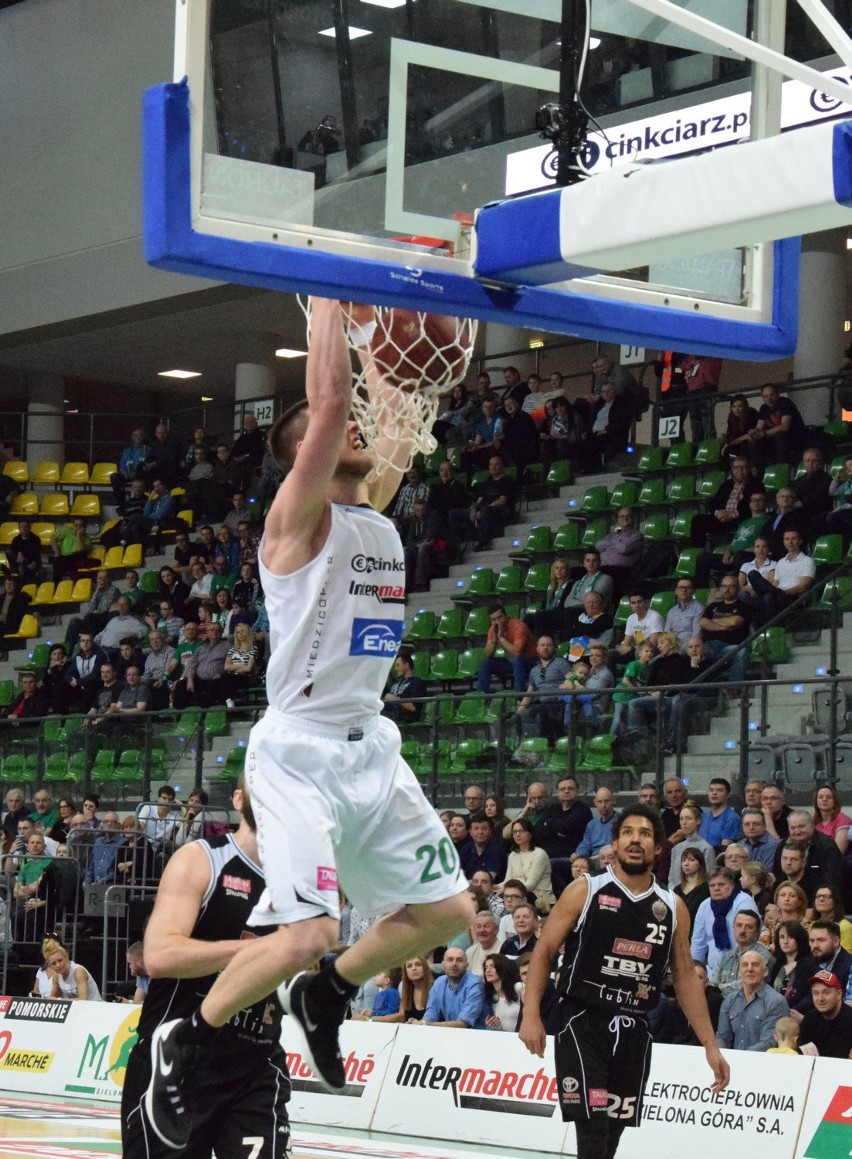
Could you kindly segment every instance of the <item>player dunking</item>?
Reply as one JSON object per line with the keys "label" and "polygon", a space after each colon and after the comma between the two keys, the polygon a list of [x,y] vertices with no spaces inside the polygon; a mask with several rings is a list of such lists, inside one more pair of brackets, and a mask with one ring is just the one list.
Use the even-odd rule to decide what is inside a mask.
{"label": "player dunking", "polygon": [[664,843],[663,825],[656,814],[643,805],[629,806],[614,824],[612,837],[617,859],[615,865],[596,877],[584,875],[566,889],[549,915],[531,960],[526,983],[520,1037],[530,1052],[543,1057],[546,1036],[539,1012],[541,999],[555,953],[566,939],[564,962],[559,976],[559,1029],[555,1043],[556,1074],[563,1120],[576,1122],[578,1159],[613,1159],[624,1128],[640,1123],[643,1092],[650,1062],[651,1041],[644,1015],[656,1005],[669,961],[678,1002],[703,1045],[714,1076],[713,1091],[723,1090],[729,1080],[729,1067],[718,1049],[703,990],[693,970],[689,942],[689,918],[684,902],[655,883],[651,869]]}
{"label": "player dunking", "polygon": [[[252,922],[278,926],[274,933],[247,947],[227,966],[193,1017],[161,1025],[152,1042],[153,1071],[147,1104],[155,1132],[168,1147],[183,1148],[191,1130],[193,1060],[237,1012],[292,978],[279,992],[282,1003],[303,1027],[313,1070],[331,1090],[346,1085],[337,1036],[349,1001],[360,985],[381,970],[445,942],[473,921],[474,907],[450,840],[401,755],[398,728],[380,715],[382,688],[403,633],[403,602],[393,592],[404,580],[404,555],[393,525],[378,513],[394,494],[411,453],[403,441],[388,439],[374,450],[393,466],[367,486],[374,460],[349,416],[352,402],[351,362],[339,303],[315,300],[306,373],[307,405],[289,409],[272,427],[269,444],[280,466],[290,469],[268,513],[259,562],[271,629],[272,656],[267,671],[268,710],[251,732],[245,772],[258,828],[258,846],[268,886]],[[338,873],[343,890],[362,913],[386,915],[332,965],[315,975],[293,976],[324,955],[338,938]]]}

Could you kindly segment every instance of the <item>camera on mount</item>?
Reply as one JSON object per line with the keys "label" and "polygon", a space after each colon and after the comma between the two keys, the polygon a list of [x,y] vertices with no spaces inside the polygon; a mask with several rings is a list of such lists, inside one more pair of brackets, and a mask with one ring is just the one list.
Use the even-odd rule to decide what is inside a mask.
{"label": "camera on mount", "polygon": [[534,120],[536,129],[542,137],[555,142],[567,130],[567,120],[564,109],[561,105],[553,103],[547,103],[536,111]]}

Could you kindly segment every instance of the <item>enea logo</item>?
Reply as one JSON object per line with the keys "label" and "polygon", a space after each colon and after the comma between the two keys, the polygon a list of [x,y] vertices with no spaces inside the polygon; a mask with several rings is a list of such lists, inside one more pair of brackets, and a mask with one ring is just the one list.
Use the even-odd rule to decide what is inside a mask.
{"label": "enea logo", "polygon": [[398,651],[402,636],[403,624],[401,620],[388,621],[357,618],[353,621],[349,656],[371,656],[383,659],[393,659]]}
{"label": "enea logo", "polygon": [[123,1021],[115,1032],[96,1039],[94,1035],[88,1034],[81,1054],[76,1076],[79,1081],[65,1084],[65,1092],[93,1095],[97,1097],[112,1096],[122,1089],[130,1054],[138,1036],[137,1028],[141,1007],[136,1007]]}

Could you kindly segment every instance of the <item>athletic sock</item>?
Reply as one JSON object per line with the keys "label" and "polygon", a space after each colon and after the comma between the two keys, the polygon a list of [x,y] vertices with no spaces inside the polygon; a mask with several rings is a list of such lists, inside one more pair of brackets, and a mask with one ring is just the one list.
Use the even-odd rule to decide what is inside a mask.
{"label": "athletic sock", "polygon": [[189,1017],[184,1019],[176,1032],[176,1038],[177,1042],[188,1046],[197,1047],[209,1045],[218,1033],[220,1028],[211,1026],[203,1017],[199,1008]]}
{"label": "athletic sock", "polygon": [[338,972],[335,964],[331,963],[320,970],[311,983],[310,990],[311,999],[320,1007],[344,1007],[355,997],[360,987],[347,982]]}

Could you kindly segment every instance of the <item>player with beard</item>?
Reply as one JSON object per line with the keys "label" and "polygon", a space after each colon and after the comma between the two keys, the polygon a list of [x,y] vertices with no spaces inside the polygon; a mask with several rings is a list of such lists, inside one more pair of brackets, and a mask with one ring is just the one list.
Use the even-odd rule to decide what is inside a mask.
{"label": "player with beard", "polygon": [[689,943],[689,918],[684,902],[655,882],[651,869],[666,840],[659,815],[641,804],[628,806],[613,824],[612,836],[617,862],[597,877],[584,874],[566,888],[546,922],[531,960],[526,985],[520,1037],[530,1052],[543,1058],[546,1037],[539,1008],[553,958],[564,940],[566,945],[559,983],[560,1000],[555,1048],[555,1061],[563,1120],[576,1123],[578,1159],[613,1159],[625,1127],[640,1125],[643,1091],[650,1064],[651,1042],[645,1015],[656,1003],[669,963],[679,1004],[704,1047],[714,1077],[713,1092],[723,1089],[730,1079],[729,1069],[716,1044],[704,993],[693,969]]}
{"label": "player with beard", "polygon": [[[130,1055],[122,1095],[122,1153],[125,1159],[162,1159],[173,1154],[152,1129],[144,1097],[151,1075],[151,1039],[165,1020],[190,1014],[213,984],[219,971],[257,940],[257,932],[248,930],[247,922],[266,885],[258,861],[255,822],[242,776],[232,798],[241,820],[236,834],[192,841],[176,852],[165,869],[144,938],[145,961],[151,980],[139,1020],[138,1039]],[[286,1104],[290,1096],[290,1082],[281,1042],[282,1010],[274,992],[241,1010],[220,1032],[215,1042],[196,1063],[191,1136],[186,1154],[193,1159],[208,1159],[214,1152],[219,1159],[245,1159],[249,1149],[259,1159],[288,1159],[290,1135]]]}

